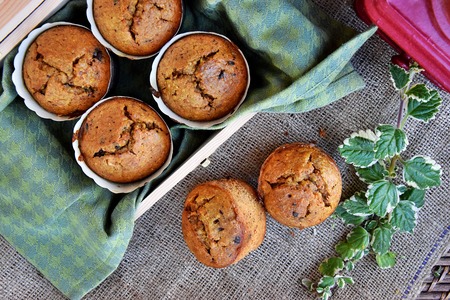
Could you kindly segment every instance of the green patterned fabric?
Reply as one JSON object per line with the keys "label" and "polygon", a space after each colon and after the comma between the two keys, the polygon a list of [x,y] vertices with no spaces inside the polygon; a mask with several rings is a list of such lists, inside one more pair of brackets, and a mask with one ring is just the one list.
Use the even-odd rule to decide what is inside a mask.
{"label": "green patterned fabric", "polygon": [[[169,122],[174,139],[174,158],[170,166],[159,178],[132,193],[115,195],[99,187],[82,173],[75,160],[71,146],[72,129],[75,121],[57,122],[41,119],[26,108],[22,100],[18,98],[11,80],[15,50],[5,58],[2,68],[2,81],[0,100],[0,185],[2,192],[0,196],[0,233],[57,288],[69,298],[78,299],[100,283],[117,267],[123,256],[133,232],[135,210],[140,201],[204,141],[205,133]],[[247,99],[232,119],[214,129],[228,125],[233,119],[250,112],[303,112],[326,105],[364,86],[363,82],[349,64],[351,57],[374,32],[375,28],[359,34],[324,15],[309,1],[230,0],[187,1],[182,31],[207,30],[225,34],[242,49],[249,62],[252,80]],[[148,77],[152,60],[132,61],[115,57],[117,77],[109,95],[125,95],[139,98],[156,107],[149,91]],[[89,26],[85,17],[86,1],[72,0],[49,21],[63,20]]]}

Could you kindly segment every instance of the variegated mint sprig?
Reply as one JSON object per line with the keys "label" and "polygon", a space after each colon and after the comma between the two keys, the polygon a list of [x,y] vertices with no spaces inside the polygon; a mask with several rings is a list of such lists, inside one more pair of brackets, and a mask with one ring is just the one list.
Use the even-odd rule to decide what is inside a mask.
{"label": "variegated mint sprig", "polygon": [[[424,204],[425,190],[441,185],[441,167],[429,157],[418,155],[408,159],[402,155],[408,145],[408,140],[403,128],[407,120],[411,118],[426,122],[433,120],[442,102],[437,90],[431,90],[424,84],[412,84],[414,75],[422,71],[414,62],[408,71],[396,65],[390,65],[391,79],[401,98],[396,126],[386,124],[380,125],[373,130],[359,131],[345,140],[338,150],[347,163],[353,165],[359,178],[368,185],[366,191],[358,192],[340,204],[334,213],[346,223],[354,226],[346,238],[334,247],[338,255],[324,260],[319,267],[319,271],[322,276],[316,283],[308,279],[302,279],[302,284],[318,295],[320,299],[329,299],[336,288],[342,288],[347,284],[353,284],[352,277],[345,275],[354,268],[355,263],[369,253],[374,254],[379,267],[383,269],[394,267],[396,260],[396,254],[389,250],[394,233],[402,231],[412,233],[416,225],[419,210]],[[396,176],[399,171],[403,176]]]}

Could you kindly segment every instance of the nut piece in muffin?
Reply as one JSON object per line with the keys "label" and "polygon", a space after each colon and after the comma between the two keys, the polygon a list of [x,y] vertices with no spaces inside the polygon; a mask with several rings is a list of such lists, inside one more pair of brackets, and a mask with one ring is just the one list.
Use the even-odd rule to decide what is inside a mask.
{"label": "nut piece in muffin", "polygon": [[111,77],[111,64],[110,57],[106,50],[96,39],[88,29],[74,25],[60,25],[47,29],[36,38],[27,50],[23,64],[23,78],[26,88],[40,106],[49,112],[60,116],[75,117],[80,115],[98,101],[107,93]]}
{"label": "nut piece in muffin", "polygon": [[266,219],[265,212],[257,197],[256,191],[249,185],[241,180],[233,179],[222,179],[202,183],[193,188],[186,198],[182,215],[182,229],[184,238],[189,249],[201,263],[214,268],[222,268],[238,262],[252,251],[258,248],[264,239],[266,228]]}
{"label": "nut piece in muffin", "polygon": [[235,44],[221,36],[208,33],[194,33],[185,36],[171,44],[164,53],[158,65],[156,77],[157,85],[161,98],[170,110],[185,119],[193,121],[210,121],[219,119],[234,111],[246,93],[249,81],[249,74],[245,59]]}
{"label": "nut piece in muffin", "polygon": [[103,38],[107,41],[115,48],[123,53],[135,56],[149,56],[158,52],[162,47],[166,43],[176,34],[182,22],[183,7],[182,0],[93,0],[93,15],[95,24]]}
{"label": "nut piece in muffin", "polygon": [[110,181],[120,183],[127,183],[136,181],[147,177],[163,166],[169,156],[171,145],[171,138],[168,127],[161,117],[147,104],[137,99],[126,97],[112,97],[100,103],[89,112],[83,121],[75,137],[79,141],[80,157],[92,171],[101,177]]}
{"label": "nut piece in muffin", "polygon": [[319,224],[332,214],[340,201],[342,184],[340,172],[334,160],[320,148],[311,144],[293,143],[281,146],[274,150],[267,158],[261,168],[258,183],[258,192],[263,199],[266,210],[278,222],[285,225],[302,229]]}

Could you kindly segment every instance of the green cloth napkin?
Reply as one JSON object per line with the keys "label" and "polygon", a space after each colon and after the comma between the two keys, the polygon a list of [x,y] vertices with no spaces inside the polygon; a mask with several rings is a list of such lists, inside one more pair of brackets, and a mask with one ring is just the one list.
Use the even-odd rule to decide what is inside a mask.
{"label": "green cloth napkin", "polygon": [[[175,124],[169,120],[174,140],[174,158],[168,169],[158,178],[135,192],[117,195],[99,187],[82,173],[75,160],[71,143],[72,131],[75,121],[57,122],[42,119],[27,109],[17,94],[11,80],[13,68],[12,62],[17,51],[16,49],[5,58],[2,70],[2,85],[0,89],[0,189],[0,233],[57,288],[69,298],[78,299],[100,283],[118,267],[132,235],[135,210],[140,201],[162,180],[198,148],[204,140],[205,133]],[[225,34],[242,49],[249,62],[252,80],[247,99],[233,118],[213,129],[228,125],[237,117],[250,112],[302,112],[326,105],[364,86],[363,82],[349,63],[352,56],[374,32],[376,27],[359,34],[324,15],[315,5],[308,1],[236,0],[186,1],[184,22],[180,31],[207,30]],[[132,61],[114,56],[117,78],[109,95],[125,95],[139,98],[156,107],[151,95],[148,80],[152,59]],[[85,16],[86,2],[79,0],[72,0],[48,22],[63,20],[89,26]]]}

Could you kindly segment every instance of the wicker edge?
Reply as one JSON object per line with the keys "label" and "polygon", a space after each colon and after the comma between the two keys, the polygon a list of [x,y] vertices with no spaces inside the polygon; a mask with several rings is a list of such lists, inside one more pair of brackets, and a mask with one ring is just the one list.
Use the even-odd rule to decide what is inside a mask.
{"label": "wicker edge", "polygon": [[431,272],[428,277],[424,278],[422,290],[416,299],[419,300],[430,300],[435,299],[446,300],[450,300],[450,244],[447,245],[447,249],[441,257],[436,263],[433,267]]}

